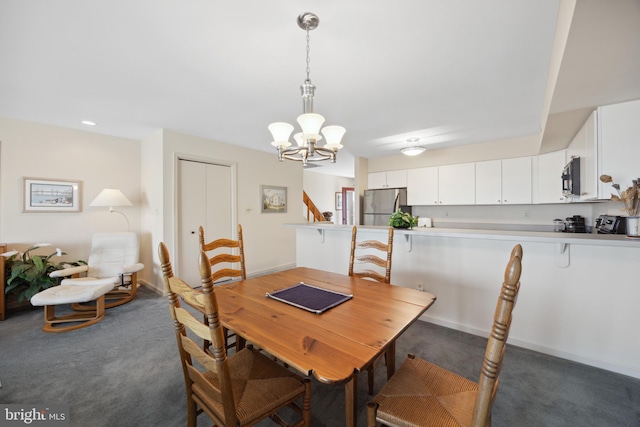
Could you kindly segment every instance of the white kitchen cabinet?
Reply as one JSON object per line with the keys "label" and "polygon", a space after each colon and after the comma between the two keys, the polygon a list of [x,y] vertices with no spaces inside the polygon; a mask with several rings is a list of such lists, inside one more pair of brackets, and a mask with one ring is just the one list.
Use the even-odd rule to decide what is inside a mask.
{"label": "white kitchen cabinet", "polygon": [[532,161],[531,157],[522,157],[518,158],[506,159],[502,160],[502,204],[532,204]]}
{"label": "white kitchen cabinet", "polygon": [[533,158],[533,187],[532,202],[535,204],[558,203],[565,203],[567,200],[563,194],[561,174],[562,175],[563,169],[567,162],[566,155],[566,150],[560,150],[558,151],[542,154]]}
{"label": "white kitchen cabinet", "polygon": [[373,172],[368,174],[368,189],[377,189],[386,188],[386,172]]}
{"label": "white kitchen cabinet", "polygon": [[407,174],[407,204],[411,206],[434,205],[439,204],[438,183],[438,167],[427,167],[425,168],[408,169]]}
{"label": "white kitchen cabinet", "polygon": [[493,205],[502,203],[502,160],[492,160],[490,161],[476,162],[475,167],[475,203],[479,205]]}
{"label": "white kitchen cabinet", "polygon": [[471,205],[475,204],[475,163],[460,164],[441,166],[438,167],[438,198],[439,204],[446,205]]}
{"label": "white kitchen cabinet", "polygon": [[598,144],[597,137],[597,113],[595,110],[589,117],[573,139],[567,150],[567,161],[573,158],[580,157],[580,200],[589,200],[597,198],[598,185],[597,156],[597,148]]}
{"label": "white kitchen cabinet", "polygon": [[619,184],[622,190],[632,185],[632,179],[640,178],[640,100],[637,100],[618,104],[600,107],[597,111],[598,131],[598,166],[596,176],[599,185],[598,198],[609,199],[611,194],[616,192],[610,184],[599,182],[599,175],[603,174],[610,175],[615,183]]}
{"label": "white kitchen cabinet", "polygon": [[395,170],[393,171],[373,172],[368,174],[368,188],[371,189],[396,188],[402,188],[407,187],[407,170]]}
{"label": "white kitchen cabinet", "polygon": [[476,194],[476,204],[530,204],[532,201],[532,157],[517,158],[479,162],[476,163],[476,180],[475,184]]}

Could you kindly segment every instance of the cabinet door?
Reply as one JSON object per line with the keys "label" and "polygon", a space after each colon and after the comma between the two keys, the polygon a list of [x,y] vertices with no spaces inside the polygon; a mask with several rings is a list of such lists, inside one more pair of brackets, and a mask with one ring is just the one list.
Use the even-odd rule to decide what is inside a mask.
{"label": "cabinet door", "polygon": [[[622,191],[632,185],[632,179],[637,179],[640,175],[640,167],[639,163],[640,157],[640,100],[601,107],[599,108],[597,117],[599,138],[598,144],[599,148],[598,155],[598,175],[604,174],[612,176],[614,182],[620,184]],[[608,199],[615,190],[607,183],[599,183],[600,189],[599,198]]]}
{"label": "cabinet door", "polygon": [[475,167],[475,203],[479,205],[488,205],[501,204],[502,200],[502,164],[501,160],[490,160],[492,161],[476,162]]}
{"label": "cabinet door", "polygon": [[395,170],[393,171],[386,171],[386,182],[387,188],[402,188],[407,187],[407,170]]}
{"label": "cabinet door", "polygon": [[379,189],[386,188],[386,172],[373,172],[368,174],[368,189]]}
{"label": "cabinet door", "polygon": [[506,159],[502,160],[502,204],[531,204],[532,200],[532,161],[531,157],[523,157],[521,158]]}
{"label": "cabinet door", "polygon": [[407,172],[407,204],[412,206],[427,205],[434,205],[438,204],[438,167],[428,167],[426,168],[409,169]]}
{"label": "cabinet door", "polygon": [[439,203],[445,205],[470,205],[475,204],[475,163],[467,163],[461,164],[442,166],[438,167],[439,199]]}
{"label": "cabinet door", "polygon": [[563,194],[561,177],[563,169],[567,162],[566,157],[566,150],[561,150],[540,155],[535,159],[533,173],[534,178],[533,195],[533,204],[554,203],[564,203],[566,199]]}

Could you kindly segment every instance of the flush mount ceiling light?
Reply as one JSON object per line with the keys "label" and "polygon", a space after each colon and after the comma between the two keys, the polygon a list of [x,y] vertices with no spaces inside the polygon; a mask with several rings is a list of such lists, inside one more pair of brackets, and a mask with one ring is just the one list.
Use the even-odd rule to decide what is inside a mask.
{"label": "flush mount ceiling light", "polygon": [[402,149],[401,153],[408,156],[416,156],[422,153],[426,150],[424,147],[416,145],[416,144],[419,140],[419,138],[411,138],[407,139],[407,143],[412,144],[414,144],[409,146]]}
{"label": "flush mount ceiling light", "polygon": [[89,126],[96,126],[96,123],[92,121],[86,120],[81,121],[82,124]]}
{"label": "flush mount ceiling light", "polygon": [[[306,79],[300,87],[303,104],[303,113],[297,119],[302,131],[294,135],[296,146],[289,148],[292,144],[288,140],[294,128],[291,124],[282,122],[273,123],[268,126],[273,138],[272,145],[277,148],[279,161],[289,160],[301,161],[305,167],[309,162],[328,160],[335,164],[337,151],[342,148],[341,139],[346,131],[344,127],[338,126],[327,126],[320,130],[325,120],[323,116],[313,112],[313,104],[315,87],[310,81],[309,32],[318,27],[319,19],[314,13],[302,13],[297,19],[298,26],[306,31]],[[316,146],[316,143],[322,139],[320,132],[324,135],[326,143],[323,147]]]}

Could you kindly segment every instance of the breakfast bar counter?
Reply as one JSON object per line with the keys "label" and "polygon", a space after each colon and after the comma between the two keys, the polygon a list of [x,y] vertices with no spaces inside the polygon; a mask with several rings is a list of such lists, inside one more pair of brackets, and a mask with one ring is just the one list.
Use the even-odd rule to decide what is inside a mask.
{"label": "breakfast bar counter", "polygon": [[[503,267],[514,244],[521,243],[524,249],[521,293],[514,314],[517,319],[510,333],[510,343],[523,347],[634,377],[640,378],[640,342],[637,338],[640,313],[636,308],[640,300],[640,240],[619,235],[435,227],[435,228],[395,229],[391,279],[393,285],[423,289],[437,296],[436,304],[420,319],[444,326],[486,337],[491,326],[487,321],[493,314],[496,293],[502,281]],[[352,226],[316,223],[286,224],[296,230],[296,266],[316,268],[343,274],[347,273]],[[358,235],[363,239],[379,239],[388,227],[358,226]]]}

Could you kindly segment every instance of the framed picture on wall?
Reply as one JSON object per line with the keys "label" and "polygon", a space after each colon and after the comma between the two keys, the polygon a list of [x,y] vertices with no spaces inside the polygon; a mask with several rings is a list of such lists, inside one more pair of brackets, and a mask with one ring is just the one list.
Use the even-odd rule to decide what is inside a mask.
{"label": "framed picture on wall", "polygon": [[56,180],[33,178],[24,178],[23,179],[23,212],[81,212],[81,201],[80,197],[81,189],[81,181],[76,181]]}
{"label": "framed picture on wall", "polygon": [[261,213],[287,213],[287,187],[265,185],[261,185]]}
{"label": "framed picture on wall", "polygon": [[335,210],[342,210],[342,193],[340,192],[336,192],[335,195]]}

